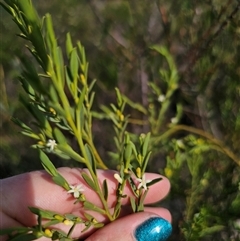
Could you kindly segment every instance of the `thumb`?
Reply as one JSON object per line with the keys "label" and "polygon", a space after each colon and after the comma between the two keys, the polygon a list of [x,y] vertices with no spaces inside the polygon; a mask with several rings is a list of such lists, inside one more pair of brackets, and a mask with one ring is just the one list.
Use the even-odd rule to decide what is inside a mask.
{"label": "thumb", "polygon": [[98,230],[84,241],[144,241],[165,241],[170,235],[172,231],[172,227],[170,223],[166,220],[152,213],[144,212],[136,213],[119,219],[113,222]]}

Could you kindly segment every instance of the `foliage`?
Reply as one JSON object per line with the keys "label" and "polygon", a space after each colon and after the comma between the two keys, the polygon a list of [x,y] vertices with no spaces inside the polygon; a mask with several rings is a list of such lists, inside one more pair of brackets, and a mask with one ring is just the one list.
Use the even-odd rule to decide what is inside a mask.
{"label": "foliage", "polygon": [[[117,164],[124,146],[128,144],[130,138],[132,143],[137,143],[141,132],[151,132],[149,143],[152,154],[147,171],[159,170],[171,180],[172,190],[166,202],[172,212],[175,230],[172,240],[239,240],[238,220],[239,216],[239,182],[240,110],[239,106],[240,96],[239,46],[239,2],[234,0],[193,2],[189,0],[171,2],[163,0],[149,2],[127,1],[104,1],[101,6],[97,1],[75,1],[70,4],[66,1],[56,1],[35,3],[40,13],[51,12],[54,19],[56,35],[60,46],[64,46],[64,36],[70,31],[73,39],[80,39],[85,48],[91,65],[87,76],[100,78],[95,84],[97,106],[91,102],[94,112],[90,112],[94,119],[92,141],[96,145],[103,160],[109,160],[107,165],[114,168]],[[109,106],[109,99],[113,99],[111,91],[117,84],[124,95],[117,90],[118,104]],[[104,119],[104,123],[114,122],[114,133],[107,124],[100,125],[98,119]],[[53,113],[46,109],[47,105],[39,107],[53,119]],[[74,94],[70,92],[71,104],[74,103]],[[71,146],[76,146],[68,135],[66,140],[71,142]],[[126,130],[131,133],[129,138],[123,134]],[[9,70],[9,64],[3,64],[4,69]],[[116,135],[114,145],[112,143],[112,135]],[[63,122],[54,122],[60,126]],[[47,150],[46,146],[41,146],[43,150]],[[106,133],[104,140],[101,133]],[[127,120],[130,125],[124,126]],[[70,57],[64,55],[63,60]],[[131,116],[125,115],[126,110]],[[105,95],[100,96],[101,90]],[[48,139],[42,140],[46,144]],[[124,177],[123,171],[120,178]],[[122,122],[122,128],[118,127]],[[46,85],[48,80],[44,79]]]}
{"label": "foliage", "polygon": [[[32,1],[18,1],[12,2],[6,0],[2,7],[12,15],[14,21],[22,32],[18,35],[32,44],[27,47],[37,63],[32,63],[26,58],[22,58],[23,70],[19,79],[26,94],[20,96],[20,100],[26,109],[34,119],[33,125],[27,125],[18,119],[13,118],[14,122],[22,128],[21,133],[35,140],[34,148],[38,148],[42,165],[51,176],[54,183],[60,186],[75,197],[75,203],[80,202],[85,210],[82,218],[71,214],[63,215],[31,206],[29,210],[38,216],[38,225],[30,228],[10,229],[2,230],[0,234],[9,234],[9,240],[33,240],[43,237],[62,240],[73,240],[71,235],[77,224],[81,223],[85,225],[82,233],[91,227],[99,228],[105,225],[98,221],[94,216],[89,214],[89,210],[105,215],[110,221],[114,221],[121,214],[122,200],[127,197],[125,190],[126,185],[130,185],[132,190],[131,203],[133,212],[139,212],[144,210],[144,201],[148,192],[149,186],[163,179],[145,180],[145,172],[151,153],[148,149],[150,138],[150,133],[140,135],[138,146],[133,143],[129,135],[125,130],[127,125],[127,118],[123,114],[125,103],[118,89],[116,89],[117,99],[117,106],[111,104],[112,110],[107,115],[111,118],[116,134],[116,144],[118,148],[118,159],[120,167],[119,174],[115,173],[114,177],[119,181],[116,192],[116,202],[113,213],[107,203],[108,197],[108,182],[105,178],[102,184],[98,179],[97,168],[107,169],[107,167],[98,153],[93,141],[92,128],[92,114],[91,110],[94,99],[93,87],[95,80],[88,84],[88,65],[85,54],[84,48],[79,41],[76,47],[73,46],[70,34],[66,35],[66,52],[67,64],[65,65],[62,51],[57,42],[53,28],[51,16],[47,13],[41,22],[31,2]],[[92,202],[85,197],[82,185],[72,186],[58,171],[45,153],[53,153],[64,159],[72,159],[85,165],[88,171],[83,171],[79,173],[87,185],[96,192],[101,202],[102,207],[95,206]],[[67,234],[51,228],[52,224],[63,223],[71,226]],[[75,137],[77,147],[73,148],[67,136]],[[42,220],[49,221],[43,225]]]}

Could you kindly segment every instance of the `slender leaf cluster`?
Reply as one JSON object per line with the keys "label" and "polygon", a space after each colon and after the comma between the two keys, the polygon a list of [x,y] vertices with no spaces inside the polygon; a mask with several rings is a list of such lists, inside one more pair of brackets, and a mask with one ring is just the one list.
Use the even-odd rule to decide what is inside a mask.
{"label": "slender leaf cluster", "polygon": [[[56,240],[72,240],[71,235],[76,225],[84,224],[83,232],[91,227],[96,228],[101,228],[104,224],[98,221],[88,210],[105,215],[110,221],[114,221],[119,216],[124,198],[130,198],[133,212],[144,211],[143,203],[148,191],[149,186],[161,180],[161,178],[154,180],[145,180],[145,172],[151,153],[148,149],[150,134],[140,136],[137,148],[126,131],[128,119],[124,114],[125,101],[119,90],[116,88],[117,106],[113,104],[108,107],[102,107],[108,118],[112,121],[116,136],[114,138],[117,149],[115,155],[119,163],[119,174],[115,172],[116,184],[116,203],[113,213],[108,206],[108,184],[106,179],[101,183],[98,179],[97,168],[107,169],[106,165],[102,160],[96,149],[93,141],[92,126],[92,107],[95,93],[93,91],[95,80],[88,84],[88,65],[85,54],[84,48],[79,41],[74,47],[69,33],[66,37],[66,49],[64,53],[58,44],[54,31],[50,14],[46,14],[41,21],[30,1],[6,1],[1,4],[11,15],[21,31],[19,35],[30,43],[27,47],[34,58],[35,62],[31,58],[22,58],[23,70],[19,78],[25,93],[19,98],[34,120],[30,126],[15,118],[12,120],[22,128],[22,134],[33,138],[36,142],[31,146],[39,150],[42,165],[52,179],[55,184],[60,186],[68,193],[73,196],[75,203],[81,203],[85,211],[82,217],[71,214],[61,214],[31,206],[29,210],[39,218],[36,226],[27,228],[14,228],[1,231],[1,234],[9,234],[9,240],[33,240],[44,236]],[[72,159],[84,165],[88,170],[79,172],[84,181],[86,186],[96,192],[101,202],[101,206],[94,205],[85,195],[81,184],[73,186],[60,174],[48,156],[49,153],[57,155],[64,159]],[[69,231],[65,233],[51,227],[60,223],[70,226]],[[132,196],[127,197],[125,190],[128,183],[132,190]],[[76,147],[72,147],[72,138],[76,143]]]}

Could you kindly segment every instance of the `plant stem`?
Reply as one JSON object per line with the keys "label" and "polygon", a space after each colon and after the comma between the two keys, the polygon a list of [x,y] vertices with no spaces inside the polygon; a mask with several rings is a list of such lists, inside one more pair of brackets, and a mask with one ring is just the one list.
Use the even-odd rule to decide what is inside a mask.
{"label": "plant stem", "polygon": [[228,156],[231,159],[239,166],[240,166],[240,160],[231,150],[226,147],[225,146],[223,142],[217,139],[212,135],[211,134],[204,131],[203,130],[188,126],[184,125],[175,125],[160,136],[156,137],[157,138],[153,141],[156,142],[156,143],[162,140],[169,138],[169,137],[177,132],[181,131],[185,131],[201,136],[205,137],[208,140],[215,146],[212,146],[212,148],[221,152]]}

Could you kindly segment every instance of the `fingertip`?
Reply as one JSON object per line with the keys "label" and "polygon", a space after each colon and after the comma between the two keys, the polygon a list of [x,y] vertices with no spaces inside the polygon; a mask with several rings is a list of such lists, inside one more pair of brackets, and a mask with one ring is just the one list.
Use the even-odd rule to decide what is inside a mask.
{"label": "fingertip", "polygon": [[152,217],[146,220],[137,227],[134,232],[134,237],[135,237],[137,241],[157,241],[155,240],[162,241],[166,241],[169,236],[171,235],[172,229],[172,225],[165,219],[155,216],[157,217]]}
{"label": "fingertip", "polygon": [[170,235],[172,231],[172,227],[170,223],[165,219],[152,213],[146,212],[140,212],[142,213],[137,213],[118,219],[102,228],[98,230],[88,238],[84,241],[96,241],[94,240],[103,241],[109,240],[114,241],[146,241],[144,240],[152,241],[156,240],[161,241],[165,241]]}
{"label": "fingertip", "polygon": [[145,212],[153,213],[154,214],[161,217],[171,223],[172,221],[172,216],[169,210],[165,208],[157,207],[145,207]]}
{"label": "fingertip", "polygon": [[149,187],[148,195],[146,196],[145,203],[148,204],[155,203],[163,199],[167,196],[170,191],[171,186],[170,182],[166,177],[159,174],[150,173],[146,173],[148,179],[153,180],[159,178],[159,177],[162,178],[160,181]]}

